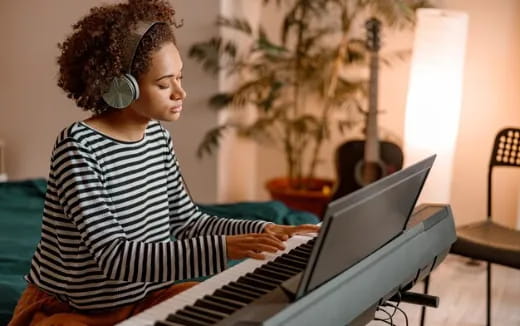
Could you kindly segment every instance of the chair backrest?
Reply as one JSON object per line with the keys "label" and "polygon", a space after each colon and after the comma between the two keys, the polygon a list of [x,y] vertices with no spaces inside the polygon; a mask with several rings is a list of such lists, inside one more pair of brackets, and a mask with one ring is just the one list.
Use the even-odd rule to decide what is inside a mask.
{"label": "chair backrest", "polygon": [[520,128],[516,128],[508,127],[510,128],[505,128],[499,131],[495,137],[492,153],[490,159],[488,171],[487,204],[487,218],[491,220],[492,200],[492,176],[493,168],[498,166],[515,167],[520,167]]}

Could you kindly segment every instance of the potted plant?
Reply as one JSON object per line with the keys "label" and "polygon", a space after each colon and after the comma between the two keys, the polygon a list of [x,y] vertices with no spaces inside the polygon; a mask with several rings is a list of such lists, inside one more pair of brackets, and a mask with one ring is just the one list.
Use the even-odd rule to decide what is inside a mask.
{"label": "potted plant", "polygon": [[[268,181],[267,186],[273,198],[282,200],[292,207],[306,209],[320,216],[330,198],[333,181],[316,178],[316,169],[321,159],[322,145],[329,140],[332,130],[336,128],[343,133],[349,130],[358,119],[355,114],[363,115],[367,90],[367,79],[352,78],[349,72],[352,68],[367,67],[369,60],[363,32],[364,21],[371,16],[377,16],[387,28],[401,28],[413,25],[415,9],[426,5],[426,1],[410,0],[313,0],[274,1],[264,0],[263,5],[278,5],[284,14],[280,25],[279,42],[269,38],[263,26],[254,29],[247,20],[234,17],[220,17],[217,24],[241,33],[250,40],[248,48],[238,51],[235,41],[221,36],[196,43],[190,49],[189,56],[199,61],[207,71],[214,73],[224,71],[238,81],[234,90],[213,95],[209,101],[211,107],[221,110],[238,110],[252,107],[255,111],[254,122],[240,123],[233,119],[225,120],[205,134],[198,149],[199,157],[213,152],[227,129],[235,129],[238,135],[277,146],[283,150],[287,169],[285,177]],[[332,118],[333,111],[350,111],[344,119]],[[303,197],[303,207],[296,203],[293,197]],[[321,105],[309,106],[310,101]]]}

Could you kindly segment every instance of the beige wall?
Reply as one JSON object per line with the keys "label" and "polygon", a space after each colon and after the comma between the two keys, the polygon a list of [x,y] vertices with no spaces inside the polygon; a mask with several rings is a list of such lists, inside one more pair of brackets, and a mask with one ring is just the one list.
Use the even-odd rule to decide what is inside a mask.
{"label": "beige wall", "polygon": [[[470,221],[478,219],[486,214],[486,171],[494,135],[499,129],[509,126],[520,126],[520,41],[520,2],[516,0],[500,0],[496,1],[476,0],[450,0],[445,2],[450,8],[468,11],[470,17],[462,112],[459,135],[455,157],[454,176],[452,184],[452,201],[454,210],[459,221]],[[494,181],[496,191],[500,185],[502,192],[494,192],[494,214],[503,224],[514,225],[519,191],[517,175],[503,169],[496,174]]]}
{"label": "beige wall", "polygon": [[[74,108],[74,104],[55,86],[57,43],[63,40],[73,22],[87,12],[88,8],[106,1],[96,0],[29,0],[23,1],[8,0],[0,2],[0,27],[3,31],[0,59],[0,135],[7,143],[7,167],[11,180],[46,176],[48,169],[48,159],[56,133],[72,121],[83,118],[86,114]],[[503,126],[520,125],[520,10],[520,0],[438,0],[440,7],[467,11],[470,17],[466,59],[463,103],[460,129],[455,159],[451,201],[458,224],[480,219],[485,213],[485,180],[489,151],[494,133]],[[185,86],[188,92],[187,109],[179,122],[166,124],[174,135],[184,173],[192,193],[198,200],[210,202],[217,198],[217,157],[211,157],[200,161],[195,158],[195,149],[205,130],[216,123],[216,116],[206,108],[206,98],[217,90],[217,81],[200,71],[199,65],[186,58],[186,51],[192,42],[203,40],[217,32],[212,24],[217,13],[239,4],[244,12],[257,5],[250,2],[246,5],[238,0],[210,1],[175,1],[179,17],[185,19],[185,26],[177,33],[180,47],[185,59]],[[266,179],[284,173],[283,161],[276,151],[240,143],[248,154],[236,148],[230,153],[222,152],[219,159],[218,188],[220,201],[261,200],[269,198],[262,187]],[[403,133],[403,121],[409,70],[409,61],[383,68],[380,74],[380,107],[386,112],[380,116],[381,126],[399,140]],[[503,223],[513,225],[518,191],[518,181],[508,171],[497,174],[497,182],[503,181],[508,185],[506,194],[498,199],[504,203],[497,213]],[[396,35],[384,35],[384,52],[394,48],[411,48],[413,33]],[[330,161],[321,166],[320,174],[331,177],[333,169]],[[336,143],[343,140],[338,139],[323,154],[331,156]],[[261,19],[268,19],[272,13],[264,13]]]}
{"label": "beige wall", "polygon": [[[7,171],[11,180],[47,176],[48,172],[49,156],[56,136],[60,130],[75,120],[82,119],[88,115],[75,107],[73,101],[69,100],[56,85],[57,66],[54,61],[58,54],[57,44],[62,41],[71,30],[71,25],[80,17],[88,13],[88,9],[93,6],[118,1],[84,0],[26,0],[22,1],[10,0],[1,0],[0,5],[0,30],[4,31],[0,51],[0,70],[2,74],[0,81],[0,137],[6,141]],[[188,95],[183,116],[178,122],[165,124],[173,134],[182,170],[192,193],[197,200],[210,203],[216,199],[216,158],[211,158],[201,161],[195,157],[195,149],[205,130],[216,123],[216,115],[206,108],[206,97],[217,89],[217,80],[202,72],[198,64],[188,59],[186,54],[190,44],[216,33],[213,23],[219,10],[219,3],[215,1],[175,1],[178,18],[184,18],[184,26],[176,32],[180,49],[185,61],[184,73],[185,77],[184,82]]]}
{"label": "beige wall", "polygon": [[[467,44],[465,74],[461,120],[453,170],[451,204],[454,209],[457,225],[484,218],[485,213],[486,176],[490,150],[495,132],[505,126],[520,126],[520,32],[520,0],[440,0],[435,3],[442,8],[466,11],[469,15],[469,30]],[[385,111],[380,117],[380,125],[383,130],[383,134],[390,135],[393,140],[398,142],[402,140],[404,128],[404,114],[408,84],[410,60],[380,69],[380,109]],[[518,181],[509,171],[500,171],[496,176],[496,184],[505,185],[505,192],[495,195],[497,206],[496,215],[501,222],[508,225],[516,225],[516,209],[519,196]],[[248,187],[255,187],[256,199],[265,199],[269,198],[263,186],[268,178],[281,175],[285,172],[281,154],[273,149],[257,147],[257,180]],[[414,34],[410,31],[406,33],[392,34],[384,31],[382,52],[398,49],[411,49]],[[319,173],[323,176],[334,177],[332,161],[328,160],[320,168]],[[336,138],[323,152],[323,158],[331,157],[336,145],[345,139]],[[245,198],[238,196],[223,199],[229,201],[240,200]],[[273,13],[263,13],[263,19],[268,19]],[[229,183],[219,186],[234,188],[235,184]]]}

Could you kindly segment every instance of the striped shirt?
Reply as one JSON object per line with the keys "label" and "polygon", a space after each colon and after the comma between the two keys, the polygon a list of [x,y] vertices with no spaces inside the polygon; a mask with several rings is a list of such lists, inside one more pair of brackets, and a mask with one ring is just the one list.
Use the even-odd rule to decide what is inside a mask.
{"label": "striped shirt", "polygon": [[170,134],[158,122],[152,121],[147,127],[143,138],[136,142],[117,141],[93,129],[80,121],[61,131],[53,150],[42,221],[41,239],[35,251],[27,281],[52,294],[77,309],[85,311],[112,308],[139,301],[152,291],[170,286],[175,281],[219,273],[226,267],[225,235],[262,232],[265,222],[227,219],[203,214],[192,201],[185,189],[174,152]]}

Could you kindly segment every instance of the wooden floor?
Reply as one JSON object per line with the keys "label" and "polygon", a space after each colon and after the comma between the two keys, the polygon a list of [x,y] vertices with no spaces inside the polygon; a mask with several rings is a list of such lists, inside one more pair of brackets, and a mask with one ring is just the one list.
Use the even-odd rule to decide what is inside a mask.
{"label": "wooden floor", "polygon": [[[468,259],[450,254],[445,260],[432,274],[430,281],[430,289],[429,293],[440,297],[440,308],[427,308],[425,326],[485,326],[485,288],[486,268],[484,263],[474,266],[467,264]],[[492,265],[492,291],[493,295],[492,308],[492,326],[520,326],[520,270]],[[419,326],[420,314],[420,308],[414,305],[401,303],[400,307],[407,313],[410,326]],[[393,318],[394,325],[405,326],[405,320],[398,311]],[[424,291],[422,282],[415,287],[413,291],[420,292]],[[368,326],[387,325],[386,323],[379,321],[373,321]],[[385,318],[388,317],[379,311],[375,317]]]}

